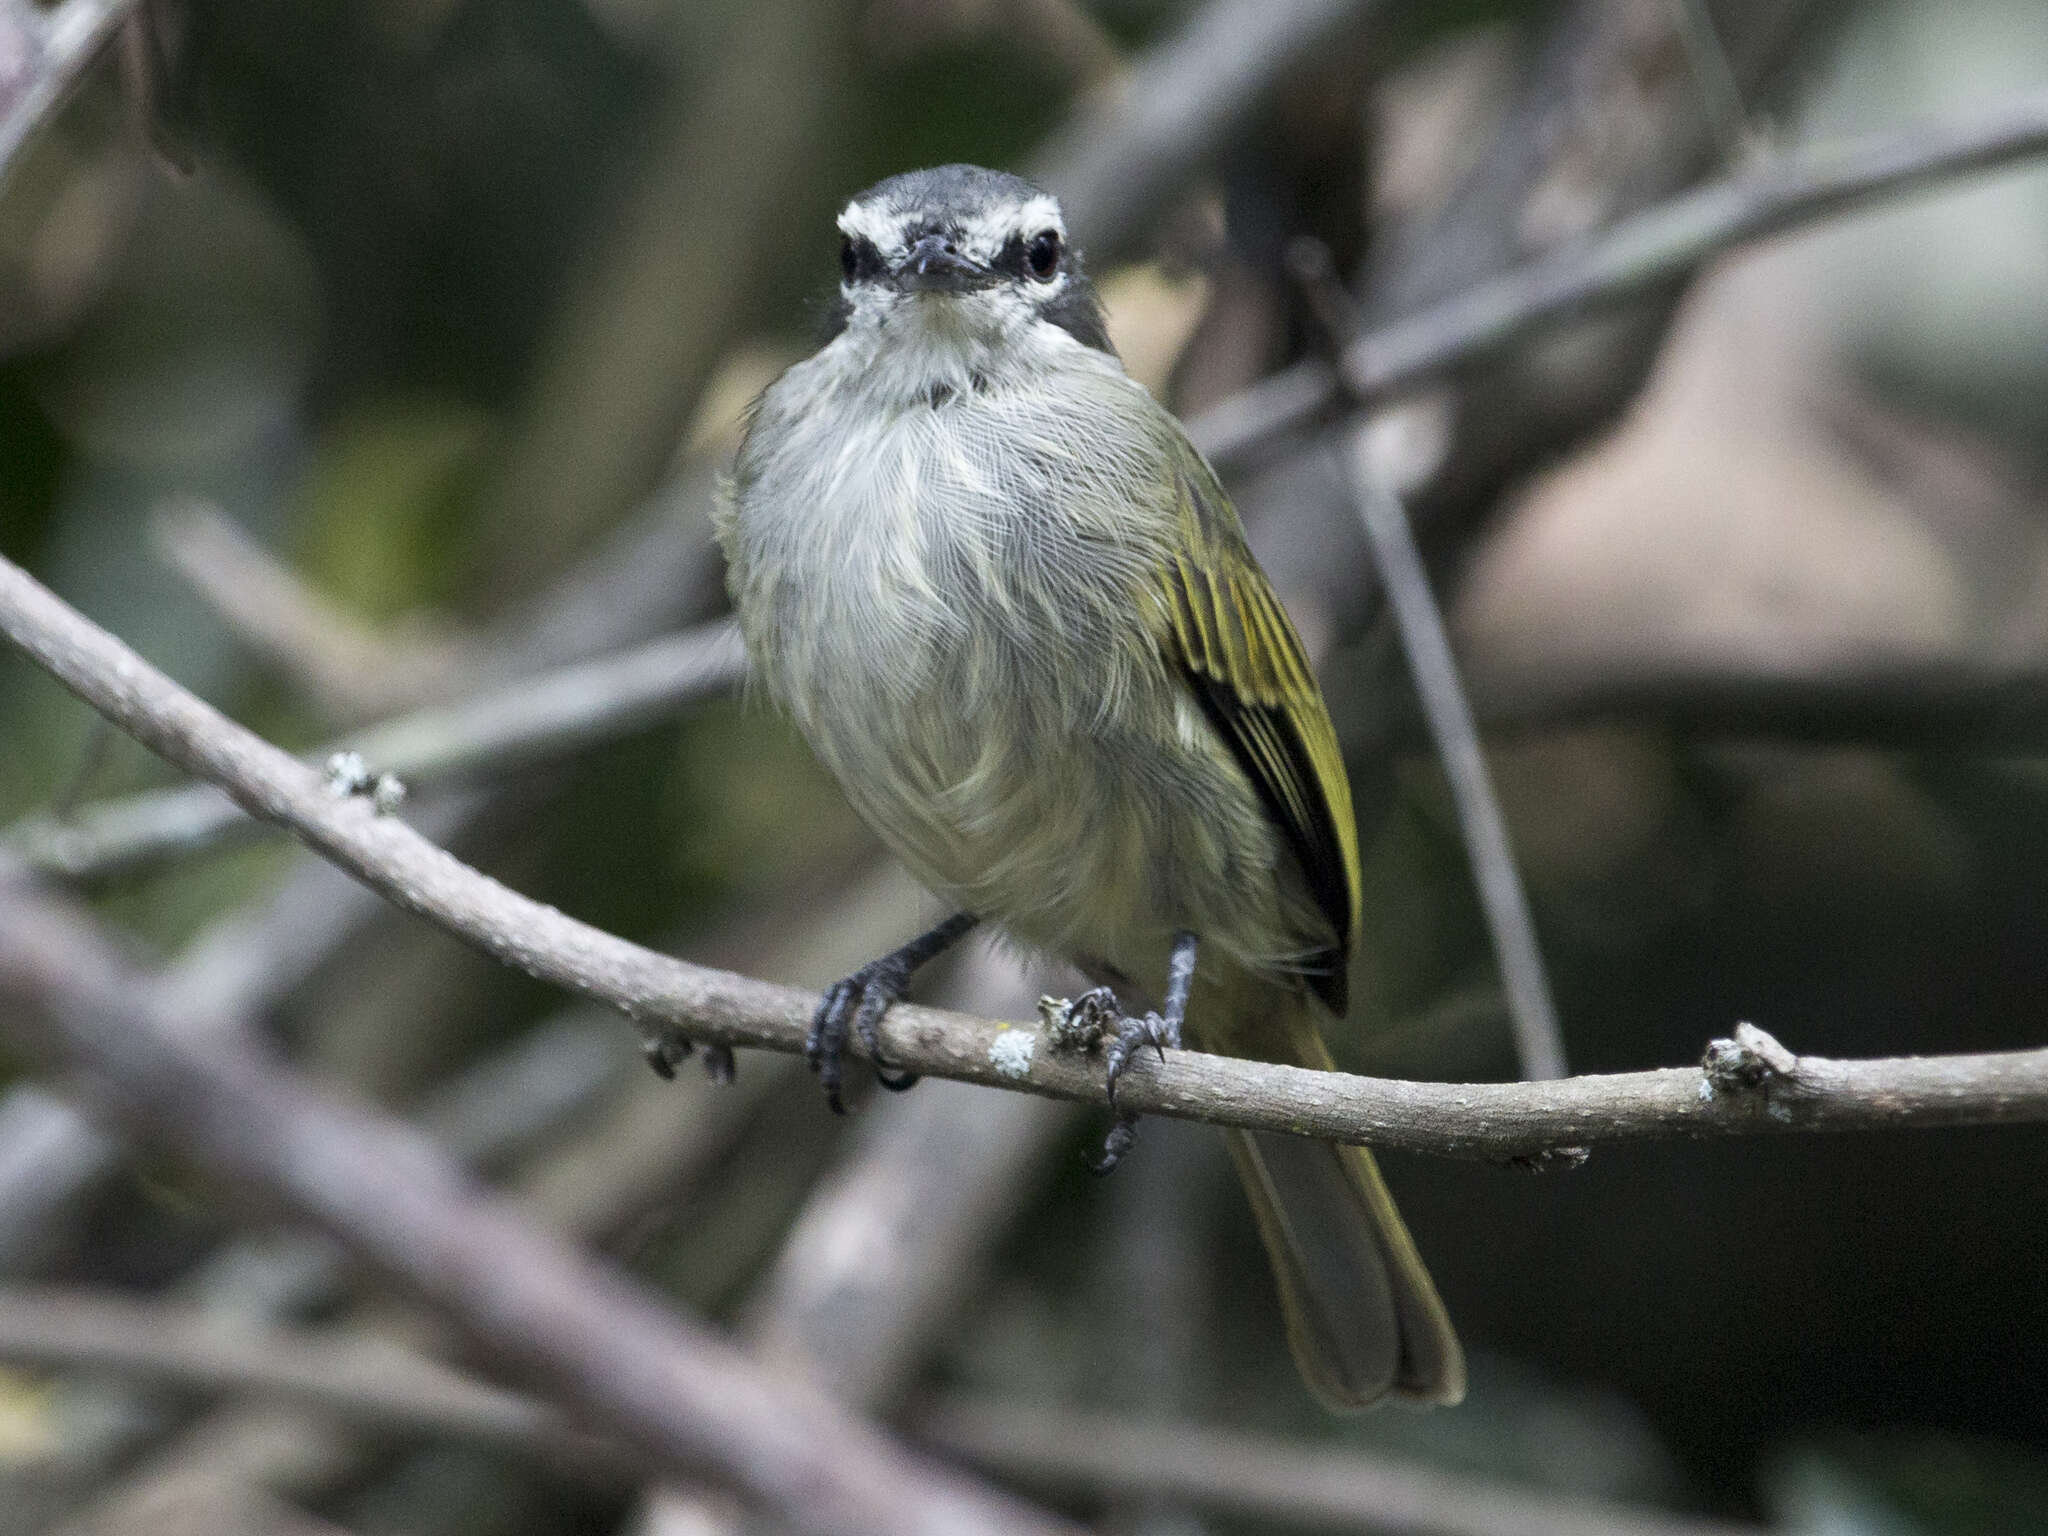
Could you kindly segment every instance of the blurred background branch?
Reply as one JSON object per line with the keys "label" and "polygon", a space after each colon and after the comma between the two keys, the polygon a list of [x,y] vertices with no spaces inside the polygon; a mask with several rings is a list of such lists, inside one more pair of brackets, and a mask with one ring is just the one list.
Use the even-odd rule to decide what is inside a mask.
{"label": "blurred background branch", "polygon": [[1507,996],[1522,1077],[1531,1080],[1561,1079],[1567,1071],[1563,1040],[1524,888],[1448,639],[1405,509],[1384,482],[1363,440],[1350,457],[1353,491],[1402,640],[1408,664],[1451,790]]}
{"label": "blurred background branch", "polygon": [[1687,272],[1735,245],[1867,206],[1874,202],[2009,165],[2048,152],[2048,95],[2035,94],[1957,119],[1786,158],[1674,200],[1603,231],[1582,249],[1569,249],[1359,339],[1346,354],[1341,378],[1356,397],[1370,400],[1390,394],[1484,351],[1513,342],[1548,320],[1592,305],[1616,302]]}
{"label": "blurred background branch", "polygon": [[1654,208],[1550,255],[1397,318],[1375,321],[1347,347],[1340,367],[1307,360],[1213,406],[1189,424],[1196,441],[1211,459],[1225,465],[1255,455],[1262,445],[1312,420],[1346,393],[1359,402],[1378,402],[1464,366],[1543,327],[1601,305],[1618,303],[1681,275],[1743,243],[2048,153],[2048,98],[2030,96],[1946,122],[1875,136],[1857,143],[1787,156]]}
{"label": "blurred background branch", "polygon": [[1072,1528],[915,1458],[816,1395],[772,1382],[729,1346],[657,1306],[624,1278],[604,1271],[480,1197],[427,1143],[332,1100],[231,1046],[192,1044],[210,1031],[180,1023],[81,921],[17,886],[0,929],[0,985],[15,1002],[16,1043],[45,1052],[79,1075],[96,1105],[216,1170],[297,1209],[368,1260],[424,1294],[510,1366],[535,1378],[672,1469],[708,1472],[805,1529],[850,1532],[1054,1532]]}
{"label": "blurred background branch", "polygon": [[[500,773],[615,739],[733,686],[745,672],[745,657],[735,629],[723,621],[663,638],[600,660],[578,663],[361,730],[306,754],[305,762],[322,770],[337,753],[356,752],[376,772],[396,774],[411,788],[447,783],[485,772]],[[7,828],[0,844],[38,868],[77,877],[109,874],[149,860],[198,850],[255,827],[231,799],[211,787],[195,786],[142,793]]]}
{"label": "blurred background branch", "polygon": [[1063,1416],[954,1397],[928,1405],[917,1424],[928,1441],[990,1471],[1006,1472],[1047,1488],[1166,1492],[1249,1518],[1298,1522],[1309,1529],[1362,1530],[1417,1536],[1754,1536],[1760,1527],[1533,1493],[1525,1488],[1492,1487],[1371,1456],[1318,1452],[1253,1436],[1222,1433],[1187,1424],[1136,1424],[1118,1419]]}
{"label": "blurred background branch", "polygon": [[137,9],[140,0],[66,0],[53,8],[38,6],[30,0],[9,0],[0,10],[0,190],[4,190],[18,156],[44,123],[58,110],[111,37]]}

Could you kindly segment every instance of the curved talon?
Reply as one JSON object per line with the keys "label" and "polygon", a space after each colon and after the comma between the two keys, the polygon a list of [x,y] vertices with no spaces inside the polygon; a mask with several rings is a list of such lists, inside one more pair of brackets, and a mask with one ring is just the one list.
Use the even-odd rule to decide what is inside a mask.
{"label": "curved talon", "polygon": [[1092,1172],[1103,1176],[1112,1171],[1135,1144],[1138,1115],[1121,1110],[1118,1100],[1118,1086],[1134,1055],[1150,1045],[1164,1062],[1166,1048],[1181,1048],[1181,1030],[1175,1020],[1152,1012],[1138,1017],[1122,1014],[1111,991],[1098,987],[1074,1002],[1069,1009],[1067,1025],[1070,1040],[1075,1042],[1100,1040],[1104,1052],[1106,1100],[1115,1117],[1098,1158],[1089,1164]]}
{"label": "curved talon", "polygon": [[1056,1018],[1048,1015],[1057,1048],[1086,1050],[1100,1043],[1104,1057],[1106,1101],[1115,1116],[1099,1157],[1088,1165],[1097,1175],[1110,1173],[1135,1143],[1137,1116],[1122,1110],[1118,1101],[1118,1087],[1134,1055],[1150,1045],[1163,1061],[1166,1048],[1181,1048],[1181,1031],[1175,1019],[1155,1013],[1133,1016],[1124,1014],[1112,990],[1097,986],[1066,1005]]}
{"label": "curved talon", "polygon": [[732,1047],[722,1044],[712,1044],[704,1047],[701,1058],[706,1077],[715,1084],[729,1085],[736,1080],[736,1059]]}
{"label": "curved talon", "polygon": [[857,974],[829,987],[814,1016],[804,1049],[805,1062],[819,1078],[832,1113],[844,1115],[845,1110],[840,1091],[842,1080],[841,1059],[846,1033],[848,1010],[860,985]]}
{"label": "curved talon", "polygon": [[1117,1088],[1132,1056],[1149,1044],[1155,1049],[1161,1062],[1165,1060],[1164,1052],[1169,1045],[1178,1050],[1180,1043],[1180,1031],[1154,1012],[1140,1017],[1123,1017],[1118,1020],[1104,1050],[1109,1105],[1114,1110],[1117,1106]]}
{"label": "curved talon", "polygon": [[677,1066],[692,1054],[695,1045],[688,1038],[672,1031],[666,1031],[643,1042],[643,1054],[650,1068],[664,1080],[675,1080]]}
{"label": "curved talon", "polygon": [[918,968],[952,945],[977,924],[976,915],[962,911],[895,951],[868,964],[828,989],[815,1012],[805,1046],[806,1060],[819,1077],[832,1111],[843,1114],[841,1061],[849,1028],[858,1035],[881,1087],[899,1093],[917,1084],[918,1075],[891,1067],[881,1048],[880,1023],[887,1010],[905,991]]}
{"label": "curved talon", "polygon": [[841,1094],[843,1079],[842,1057],[849,1032],[859,1037],[880,1085],[891,1091],[902,1092],[919,1082],[917,1074],[895,1070],[883,1055],[879,1027],[882,1017],[909,985],[909,967],[889,957],[862,968],[829,989],[814,1016],[805,1051],[806,1060],[820,1078],[830,1108],[837,1114],[846,1113]]}
{"label": "curved talon", "polygon": [[866,1051],[877,1080],[890,1091],[903,1091],[917,1082],[915,1074],[899,1073],[886,1059],[882,1049],[879,1028],[882,1017],[907,987],[910,979],[907,967],[883,961],[869,968],[872,973],[865,976],[861,1003],[854,1017],[854,1028]]}
{"label": "curved talon", "polygon": [[1137,1116],[1119,1115],[1106,1135],[1100,1156],[1088,1165],[1091,1173],[1097,1176],[1104,1176],[1112,1172],[1135,1143],[1136,1137]]}

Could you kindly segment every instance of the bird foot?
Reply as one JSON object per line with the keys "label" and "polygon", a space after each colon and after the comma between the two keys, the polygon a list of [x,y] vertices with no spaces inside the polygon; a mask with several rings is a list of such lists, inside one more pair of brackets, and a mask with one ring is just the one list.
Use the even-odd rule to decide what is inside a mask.
{"label": "bird foot", "polygon": [[879,1024],[886,1011],[907,989],[915,965],[894,954],[869,963],[829,988],[813,1017],[804,1052],[806,1061],[819,1078],[833,1113],[846,1113],[841,1094],[843,1053],[850,1031],[861,1040],[882,1088],[901,1092],[917,1084],[918,1076],[889,1067],[881,1051]]}
{"label": "bird foot", "polygon": [[1156,1013],[1126,1015],[1109,987],[1097,987],[1063,1006],[1040,1004],[1053,1048],[1086,1050],[1101,1047],[1105,1065],[1107,1101],[1117,1118],[1106,1136],[1101,1154],[1090,1166],[1097,1175],[1110,1173],[1135,1143],[1137,1116],[1119,1111],[1117,1097],[1119,1084],[1133,1057],[1149,1045],[1163,1062],[1165,1049],[1182,1047],[1180,1027]]}

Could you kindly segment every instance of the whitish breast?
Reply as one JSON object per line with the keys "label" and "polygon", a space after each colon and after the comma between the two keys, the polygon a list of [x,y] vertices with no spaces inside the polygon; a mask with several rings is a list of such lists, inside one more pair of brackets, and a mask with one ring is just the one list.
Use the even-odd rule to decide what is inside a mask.
{"label": "whitish breast", "polygon": [[732,549],[743,619],[764,674],[861,814],[920,877],[949,899],[1007,925],[1023,939],[1066,954],[1150,954],[1174,926],[1271,927],[1271,907],[1276,843],[1239,771],[1163,664],[1138,596],[1173,532],[1167,512],[1149,506],[1141,466],[1083,450],[1091,435],[1059,402],[1028,398],[962,401],[841,437],[838,452],[782,455],[745,486]]}

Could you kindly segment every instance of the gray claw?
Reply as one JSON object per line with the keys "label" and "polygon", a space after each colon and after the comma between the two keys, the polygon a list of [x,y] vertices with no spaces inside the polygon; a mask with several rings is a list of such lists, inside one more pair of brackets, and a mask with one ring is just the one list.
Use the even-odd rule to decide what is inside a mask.
{"label": "gray claw", "polygon": [[910,970],[892,957],[885,957],[835,984],[827,992],[814,1017],[805,1045],[805,1060],[818,1075],[833,1113],[845,1114],[841,1091],[843,1077],[842,1056],[849,1031],[857,1035],[867,1052],[878,1081],[890,1091],[903,1091],[917,1084],[917,1075],[893,1069],[882,1055],[879,1027],[882,1017],[908,986]]}
{"label": "gray claw", "polygon": [[1091,1173],[1101,1177],[1111,1173],[1135,1143],[1137,1116],[1119,1115],[1106,1135],[1101,1153],[1089,1166]]}
{"label": "gray claw", "polygon": [[664,1080],[674,1080],[678,1065],[692,1054],[694,1047],[689,1039],[673,1031],[665,1031],[659,1035],[643,1041],[643,1054],[651,1069]]}
{"label": "gray claw", "polygon": [[1105,1139],[1101,1155],[1089,1165],[1096,1174],[1110,1173],[1135,1143],[1137,1117],[1118,1109],[1118,1085],[1134,1054],[1150,1045],[1163,1061],[1166,1048],[1181,1048],[1181,1030],[1158,1013],[1125,1016],[1112,990],[1098,986],[1067,1004],[1045,998],[1039,1006],[1055,1049],[1087,1049],[1100,1045],[1104,1055],[1107,1100],[1116,1118]]}
{"label": "gray claw", "polygon": [[1180,1033],[1156,1013],[1149,1013],[1141,1017],[1125,1017],[1118,1020],[1104,1048],[1108,1102],[1113,1110],[1117,1105],[1117,1086],[1133,1055],[1149,1045],[1154,1048],[1163,1064],[1165,1048],[1180,1048]]}

